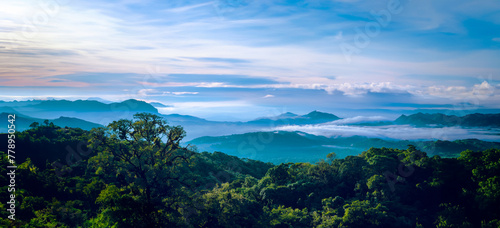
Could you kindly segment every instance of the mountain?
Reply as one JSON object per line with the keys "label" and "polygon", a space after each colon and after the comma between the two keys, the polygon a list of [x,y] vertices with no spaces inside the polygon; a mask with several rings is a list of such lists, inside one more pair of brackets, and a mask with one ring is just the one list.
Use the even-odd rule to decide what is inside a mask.
{"label": "mountain", "polygon": [[321,112],[317,111],[313,111],[305,115],[299,115],[292,113],[288,112],[274,117],[268,118],[260,118],[246,123],[253,124],[263,124],[275,126],[282,125],[296,125],[313,124],[317,124],[329,122],[341,119],[335,115],[328,113]]}
{"label": "mountain", "polygon": [[209,121],[205,119],[200,118],[188,115],[173,114],[170,114],[166,115],[162,115],[167,121],[176,123],[182,125],[182,123],[192,123],[201,124],[218,123],[214,121]]}
{"label": "mountain", "polygon": [[351,155],[355,156],[372,147],[379,148],[385,147],[390,148],[405,149],[410,144],[414,145],[419,149],[431,156],[436,155],[443,157],[456,157],[461,152],[468,149],[475,151],[479,151],[493,148],[500,149],[500,142],[493,142],[483,141],[476,139],[469,139],[450,141],[439,140],[435,141],[388,140],[359,136],[330,138],[299,132],[273,131],[275,132],[257,132],[215,137],[203,137],[197,138],[188,142],[189,144],[196,145],[200,151],[223,151],[228,154],[241,157],[259,160],[276,164],[290,162],[316,162],[332,152],[336,153],[338,158],[343,158]]}
{"label": "mountain", "polygon": [[54,123],[56,125],[61,127],[80,128],[84,130],[90,130],[93,128],[103,127],[103,125],[98,124],[83,120],[76,118],[66,117],[62,117],[62,116],[58,118],[53,120],[48,120]]}
{"label": "mountain", "polygon": [[183,127],[186,132],[186,141],[196,138],[204,136],[220,136],[232,134],[239,134],[249,132],[262,130],[263,126],[259,124],[249,124],[245,122],[233,122],[211,121],[204,119],[188,115],[172,114],[162,115],[168,123],[170,125],[174,126],[179,125]]}
{"label": "mountain", "polygon": [[[31,124],[34,122],[43,123],[45,119],[35,118],[24,115],[14,112],[0,112],[0,117],[4,123],[0,125],[0,133],[4,133],[8,131],[8,125],[11,123],[7,123],[8,115],[14,114],[16,115],[15,122],[14,121],[16,131],[23,131],[29,129]],[[57,126],[63,127],[80,128],[84,130],[90,130],[97,127],[102,127],[102,125],[83,120],[75,118],[63,117],[58,117],[60,118],[48,120],[53,123]]]}
{"label": "mountain", "polygon": [[[245,122],[211,121],[193,116],[176,114],[163,115],[158,113],[158,109],[153,106],[166,106],[160,103],[149,103],[132,99],[126,101],[107,104],[94,100],[79,100],[75,101],[59,100],[37,100],[14,102],[0,102],[0,112],[23,114],[28,114],[25,128],[29,127],[30,118],[36,118],[42,121],[48,119],[59,125],[79,127],[89,129],[93,126],[105,126],[113,121],[121,119],[132,119],[135,114],[141,112],[153,113],[163,116],[170,125],[181,125],[187,131],[185,140],[189,141],[204,136],[219,136],[252,132],[261,132],[272,131],[279,127],[283,127],[287,125],[311,125],[320,124],[326,131],[330,131],[332,127],[338,130],[340,125],[349,125],[354,128],[344,129],[360,131],[367,127],[388,126],[393,124],[438,127],[458,126],[463,127],[500,127],[500,114],[470,114],[462,117],[437,113],[431,114],[420,113],[408,115],[402,115],[394,121],[389,122],[390,119],[365,117],[361,116],[342,119],[335,115],[330,113],[315,111],[302,115],[288,112],[272,117],[267,117]],[[61,116],[78,119],[86,122],[75,123],[71,125],[76,120],[57,120]],[[285,129],[293,130],[302,130],[294,127]]]}
{"label": "mountain", "polygon": [[188,142],[187,143],[192,145],[196,145],[199,150],[211,152],[216,151],[224,151],[224,153],[242,158],[246,158],[270,162],[277,164],[282,163],[298,161],[307,162],[312,162],[324,157],[333,150],[322,146],[322,137],[293,132],[277,131],[279,132],[258,132],[216,137],[201,137]]}
{"label": "mountain", "polygon": [[473,114],[470,114],[463,117],[462,118],[462,126],[481,126],[490,127],[488,126],[496,127],[500,127],[500,114],[484,114],[477,113]]}
{"label": "mountain", "polygon": [[161,103],[157,102],[149,102],[149,104],[150,104],[154,107],[164,108],[166,107],[170,107],[172,106],[165,105]]}
{"label": "mountain", "polygon": [[281,114],[276,117],[278,119],[294,118],[298,117],[300,115],[294,114],[296,113],[287,112],[282,114]]}
{"label": "mountain", "polygon": [[7,102],[3,101],[0,102],[0,111],[7,111],[7,108],[14,108],[20,112],[25,113],[25,111],[34,112],[50,112],[61,111],[84,112],[99,112],[120,111],[141,112],[158,113],[158,110],[152,105],[146,102],[132,99],[126,100],[121,102],[107,103],[103,100],[98,98],[90,98],[87,100],[78,100],[74,101],[64,100],[40,100],[18,101]]}
{"label": "mountain", "polygon": [[419,112],[419,113],[406,116],[407,115],[402,115],[393,122],[399,124],[408,124],[418,126],[427,126],[431,125],[440,126],[451,126],[474,127],[500,127],[500,114],[482,114],[478,113],[470,114],[461,117],[453,115],[447,115],[439,113],[430,114],[424,113]]}
{"label": "mountain", "polygon": [[7,107],[1,107],[0,111],[6,113],[12,114],[21,115],[16,109],[9,106],[5,106]]}
{"label": "mountain", "polygon": [[12,107],[18,113],[28,114],[33,118],[53,120],[61,116],[77,118],[86,121],[103,125],[107,125],[113,121],[121,119],[132,119],[133,115],[140,112],[144,112],[158,114],[158,110],[150,104],[146,102],[132,99],[123,101],[107,104],[94,100],[78,100],[74,101],[62,100],[40,100],[13,102],[0,103],[0,112],[12,112]]}
{"label": "mountain", "polygon": [[[162,116],[167,120],[170,125],[181,125],[187,132],[187,140],[207,135],[211,135],[216,136],[248,132],[249,129],[256,130],[254,126],[249,126],[242,128],[241,122],[226,122],[210,121],[200,118],[192,116],[175,114],[163,115],[159,114],[157,109],[153,105],[143,101],[131,100],[106,104],[95,100],[98,98],[94,98],[87,100],[78,100],[74,101],[62,100],[49,100],[10,102],[6,102],[0,103],[0,112],[20,114],[23,113],[29,113],[30,115],[18,122],[20,129],[27,129],[32,122],[42,122],[46,119],[52,120],[56,125],[63,127],[67,125],[73,127],[79,127],[85,129],[89,129],[103,125],[107,125],[113,121],[121,119],[132,119],[134,114],[141,112],[145,112],[157,114]],[[168,107],[162,104],[153,102],[154,105],[160,106],[161,105]],[[59,119],[60,116],[64,116],[67,118]],[[0,128],[4,132],[7,128]],[[74,119],[66,119],[70,117]]]}
{"label": "mountain", "polygon": [[113,103],[112,101],[106,100],[99,97],[90,97],[86,100],[95,101],[96,101],[107,104]]}
{"label": "mountain", "polygon": [[63,111],[86,112],[97,112],[120,111],[147,112],[154,113],[158,113],[158,110],[151,105],[143,101],[133,100],[135,99],[130,99],[125,101],[116,103],[106,104],[93,100],[78,100],[74,101],[62,100],[52,100],[44,101],[38,104],[30,106],[28,107],[46,111]]}
{"label": "mountain", "polygon": [[[24,115],[15,114],[16,116],[14,124],[15,126],[15,130],[18,131],[23,131],[30,128],[28,127],[34,122],[39,122],[40,124],[44,120],[24,116]],[[2,124],[0,124],[0,133],[4,133],[8,132],[8,125],[11,124],[7,122],[9,114],[10,115],[14,113],[12,112],[2,112],[1,114],[0,112],[0,117]]]}
{"label": "mountain", "polygon": [[0,101],[0,107],[19,107],[31,105],[38,104],[42,102],[44,100],[35,100],[19,101],[15,100],[13,101],[8,101],[10,102],[4,101]]}
{"label": "mountain", "polygon": [[[225,153],[240,157],[255,159],[276,164],[290,162],[315,162],[320,159],[325,158],[327,154],[334,152],[341,158],[351,155],[357,155],[373,146],[388,145],[387,141],[357,136],[345,138],[329,138],[322,136],[318,136],[301,132],[275,131],[273,132],[256,132],[216,137],[201,137],[188,142],[189,144],[196,145],[200,151],[224,151]],[[404,148],[408,145],[407,141],[402,143],[391,143],[398,148]]]}
{"label": "mountain", "polygon": [[307,118],[311,120],[320,121],[332,121],[340,119],[340,118],[334,115],[329,113],[325,113],[317,111],[314,111],[307,114],[302,117]]}

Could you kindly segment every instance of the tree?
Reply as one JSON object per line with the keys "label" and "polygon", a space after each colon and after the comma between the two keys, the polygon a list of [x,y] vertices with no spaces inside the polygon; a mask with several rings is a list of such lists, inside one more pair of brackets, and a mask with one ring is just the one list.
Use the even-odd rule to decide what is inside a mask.
{"label": "tree", "polygon": [[263,214],[262,207],[254,200],[247,198],[243,194],[235,192],[231,187],[229,183],[225,183],[220,186],[217,186],[202,196],[201,200],[202,212],[193,217],[187,217],[191,221],[187,221],[195,227],[263,227],[263,224],[258,224],[263,221],[262,214]]}
{"label": "tree", "polygon": [[344,205],[345,213],[343,217],[342,216],[342,221],[339,227],[366,227],[370,228],[381,227],[412,227],[405,220],[400,218],[396,218],[392,216],[388,212],[388,208],[380,204],[373,204],[368,201],[362,201],[356,200],[348,204]]}
{"label": "tree", "polygon": [[332,153],[327,154],[327,161],[331,162],[337,158],[337,154],[334,152],[330,152]]}
{"label": "tree", "polygon": [[283,163],[279,165],[271,168],[267,171],[266,176],[269,176],[271,179],[273,183],[280,185],[287,183],[289,181],[290,175],[288,172],[290,164],[287,164]]}
{"label": "tree", "polygon": [[310,227],[310,225],[312,218],[309,214],[307,207],[301,210],[299,209],[294,209],[290,207],[279,206],[278,208],[274,208],[268,212],[271,219],[270,224],[275,227]]}
{"label": "tree", "polygon": [[29,127],[32,128],[36,128],[40,126],[41,125],[37,122],[32,122],[34,123],[31,123]]}
{"label": "tree", "polygon": [[135,194],[131,198],[142,204],[137,211],[143,216],[138,223],[150,227],[158,226],[168,221],[161,220],[167,216],[161,216],[160,213],[170,212],[177,213],[173,206],[177,203],[175,199],[179,195],[177,189],[190,186],[182,177],[181,170],[186,168],[183,163],[188,163],[192,153],[180,145],[180,141],[184,138],[185,132],[181,126],[169,126],[162,117],[147,113],[134,114],[134,120],[121,120],[112,122],[106,129],[94,129],[90,141],[90,148],[101,152],[88,161],[96,174],[104,176],[107,183],[115,183]]}
{"label": "tree", "polygon": [[471,223],[467,221],[467,217],[463,208],[457,205],[453,205],[444,203],[439,206],[445,209],[444,210],[438,213],[438,217],[436,221],[435,220],[436,227],[440,228],[443,227],[459,227],[464,228],[473,227]]}

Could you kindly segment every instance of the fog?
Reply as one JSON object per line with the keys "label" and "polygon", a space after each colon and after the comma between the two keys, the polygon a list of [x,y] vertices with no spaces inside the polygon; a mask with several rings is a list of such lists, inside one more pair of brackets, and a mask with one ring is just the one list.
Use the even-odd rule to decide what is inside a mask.
{"label": "fog", "polygon": [[489,141],[500,141],[500,129],[496,129],[449,127],[415,127],[408,125],[393,125],[371,126],[347,125],[349,124],[385,121],[384,117],[357,117],[339,120],[324,124],[306,125],[294,125],[282,126],[274,128],[271,130],[290,131],[299,131],[311,134],[329,137],[339,137],[362,136],[378,138],[405,140],[448,140],[467,139],[474,138]]}

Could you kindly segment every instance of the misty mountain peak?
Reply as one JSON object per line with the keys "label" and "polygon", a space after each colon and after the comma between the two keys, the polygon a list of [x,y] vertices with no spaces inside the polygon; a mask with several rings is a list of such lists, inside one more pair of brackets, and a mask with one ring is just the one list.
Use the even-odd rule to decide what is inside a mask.
{"label": "misty mountain peak", "polygon": [[311,112],[306,115],[302,116],[312,119],[318,119],[335,120],[340,119],[340,118],[333,114],[321,112],[316,110]]}
{"label": "misty mountain peak", "polygon": [[288,112],[287,112],[282,114],[276,117],[279,118],[292,118],[300,116],[294,113]]}

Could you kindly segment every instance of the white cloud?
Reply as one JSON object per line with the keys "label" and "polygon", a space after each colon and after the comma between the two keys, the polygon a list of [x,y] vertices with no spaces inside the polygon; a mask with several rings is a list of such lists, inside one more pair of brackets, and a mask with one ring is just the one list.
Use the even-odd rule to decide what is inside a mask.
{"label": "white cloud", "polygon": [[500,96],[499,92],[494,86],[490,85],[487,81],[484,81],[480,84],[476,84],[469,88],[462,86],[433,86],[426,88],[428,89],[412,91],[412,93],[422,96],[431,96],[438,97],[447,98],[455,100],[473,100],[476,102],[484,101]]}
{"label": "white cloud", "polygon": [[473,94],[476,95],[485,96],[489,96],[494,94],[496,88],[488,83],[487,81],[484,81],[480,84],[478,84],[474,85],[473,90]]}
{"label": "white cloud", "polygon": [[175,95],[195,95],[200,93],[198,92],[167,92],[167,93]]}
{"label": "white cloud", "polygon": [[142,89],[138,91],[137,94],[140,97],[151,96],[153,94],[157,94],[158,92],[157,90],[153,89]]}
{"label": "white cloud", "polygon": [[227,87],[231,87],[231,86],[221,82],[214,82],[206,83],[208,82],[203,82],[201,83],[195,83],[197,84],[196,87],[209,88],[216,88]]}
{"label": "white cloud", "polygon": [[213,6],[214,2],[206,2],[204,3],[203,3],[191,5],[181,7],[166,9],[167,10],[163,10],[168,13],[187,13],[187,12],[192,10],[198,8],[206,6]]}

